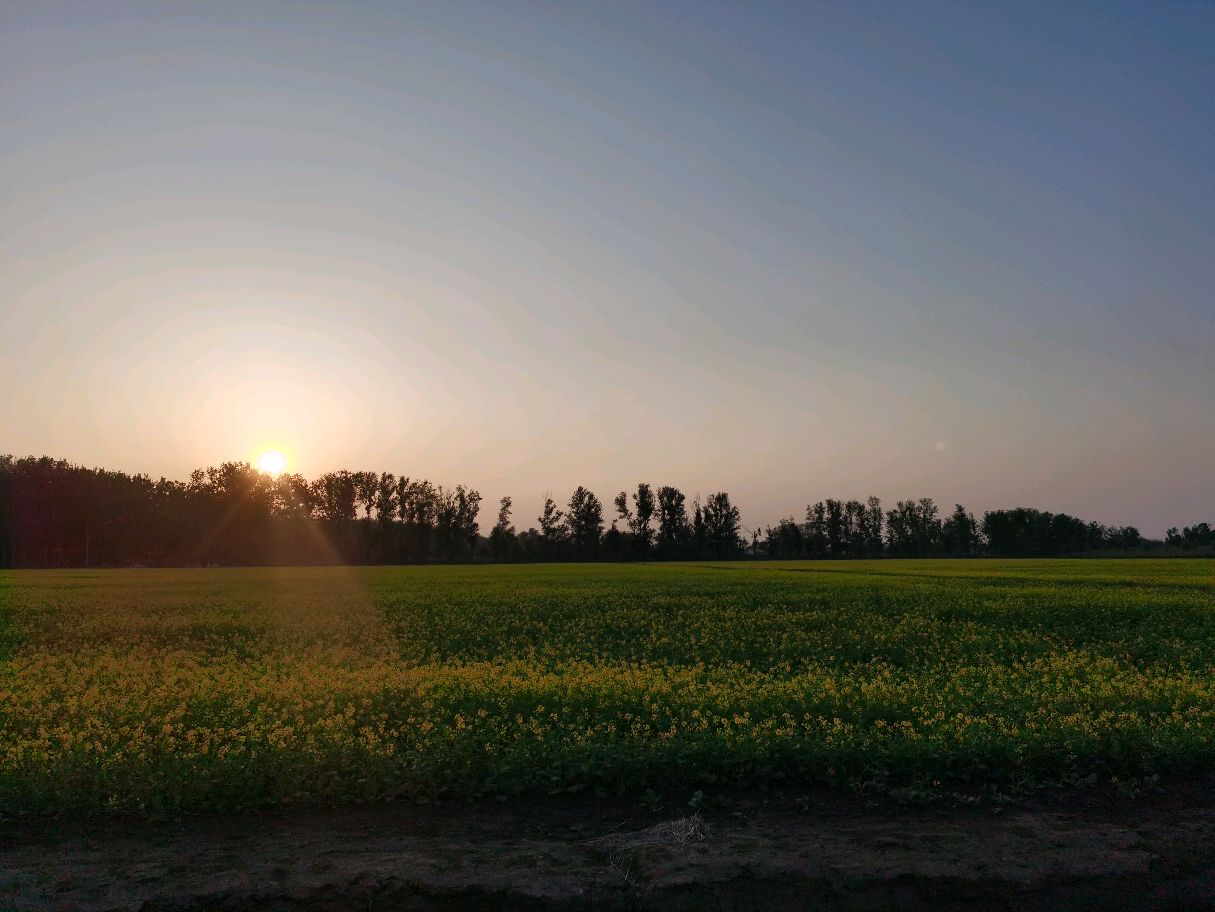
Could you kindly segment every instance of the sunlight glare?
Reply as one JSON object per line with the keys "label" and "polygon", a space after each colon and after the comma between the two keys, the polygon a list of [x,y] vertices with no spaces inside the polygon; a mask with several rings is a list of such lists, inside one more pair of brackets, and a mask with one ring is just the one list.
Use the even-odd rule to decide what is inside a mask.
{"label": "sunlight glare", "polygon": [[284,472],[287,466],[287,461],[285,456],[279,451],[271,450],[262,453],[257,460],[257,468],[261,471],[273,476],[276,476]]}

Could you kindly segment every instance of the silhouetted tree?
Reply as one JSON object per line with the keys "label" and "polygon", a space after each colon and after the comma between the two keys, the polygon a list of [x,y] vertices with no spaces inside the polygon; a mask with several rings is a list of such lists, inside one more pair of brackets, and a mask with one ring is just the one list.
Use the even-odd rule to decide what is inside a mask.
{"label": "silhouetted tree", "polygon": [[[83,467],[45,457],[0,456],[0,567],[415,561],[473,559],[483,545],[495,559],[623,558],[650,555],[666,558],[743,556],[746,549],[739,512],[723,491],[695,503],[689,521],[684,495],[675,487],[639,485],[631,500],[625,492],[615,500],[628,532],[613,526],[604,535],[602,505],[586,487],[575,490],[567,516],[548,497],[539,528],[516,534],[510,523],[510,498],[502,498],[497,522],[486,541],[479,536],[480,493],[459,484],[448,490],[424,480],[386,473],[332,471],[310,481],[292,473],[273,478],[240,461],[195,470],[185,482]],[[1165,543],[1147,542],[1134,526],[1107,526],[1063,514],[1024,508],[988,511],[980,524],[960,506],[942,521],[932,499],[904,500],[885,513],[877,497],[865,501],[828,499],[807,507],[804,525],[786,517],[762,532],[763,553],[772,558],[969,555],[984,553],[1010,557],[1082,554],[1096,549],[1143,550],[1158,545],[1200,554],[1215,549],[1215,531],[1209,523],[1170,528]],[[750,533],[750,550],[759,554],[759,532]]]}
{"label": "silhouetted tree", "polygon": [[403,524],[404,550],[408,560],[423,562],[432,557],[432,541],[434,537],[439,507],[439,493],[429,481],[401,477],[397,483],[398,508]]}
{"label": "silhouetted tree", "polygon": [[825,502],[826,515],[825,520],[825,528],[827,544],[827,551],[832,558],[838,558],[844,556],[845,549],[844,547],[845,533],[843,504],[838,500],[828,498]]}
{"label": "silhouetted tree", "polygon": [[375,525],[371,528],[373,539],[371,552],[373,561],[379,563],[396,559],[398,531],[396,520],[399,505],[397,483],[395,476],[391,473],[380,473],[377,477],[372,473],[375,478],[375,484],[371,498],[371,504],[375,511]]}
{"label": "silhouetted tree", "polygon": [[540,532],[536,528],[532,527],[517,534],[515,546],[515,554],[520,560],[531,561],[543,560],[547,558],[545,542]]}
{"label": "silhouetted tree", "polygon": [[372,500],[372,504],[375,511],[377,520],[381,523],[388,523],[395,520],[398,512],[398,491],[395,476],[391,473],[383,472],[378,476]]}
{"label": "silhouetted tree", "polygon": [[438,504],[435,527],[436,535],[445,557],[449,560],[471,559],[475,551],[479,528],[476,520],[481,499],[480,493],[458,484],[454,490],[445,491],[440,487],[438,491]]}
{"label": "silhouetted tree", "polygon": [[765,530],[765,546],[768,557],[775,559],[796,559],[804,556],[803,534],[801,526],[791,517],[781,519],[775,527],[770,527]]}
{"label": "silhouetted tree", "polygon": [[9,568],[15,565],[14,542],[13,538],[17,523],[15,512],[15,503],[14,488],[16,471],[13,457],[9,455],[0,455],[0,568]]}
{"label": "silhouetted tree", "polygon": [[731,557],[736,555],[744,546],[740,536],[741,518],[738,508],[732,505],[727,492],[718,492],[709,496],[699,512],[704,529],[704,542],[715,557]]}
{"label": "silhouetted tree", "polygon": [[686,546],[691,536],[691,527],[687,516],[685,495],[677,488],[670,486],[662,486],[657,493],[658,533],[659,544],[665,556],[673,556]]}
{"label": "silhouetted tree", "polygon": [[545,502],[542,513],[538,520],[543,547],[544,555],[547,559],[552,560],[564,557],[565,546],[569,536],[567,526],[563,521],[564,515],[557,507],[551,496],[547,496]]}
{"label": "silhouetted tree", "polygon": [[613,521],[612,528],[615,532],[612,543],[620,548],[623,555],[625,545],[625,537],[616,526],[616,522],[624,522],[627,528],[632,520],[632,512],[629,506],[627,492],[623,490],[614,497],[613,504],[617,514],[617,520]]}
{"label": "silhouetted tree", "polygon": [[651,525],[656,509],[656,499],[650,485],[646,483],[639,483],[636,492],[632,495],[634,507],[634,515],[629,527],[639,554],[643,557],[648,555],[652,544],[654,531]]}
{"label": "silhouetted tree", "polygon": [[297,474],[283,473],[274,482],[274,511],[276,516],[296,520],[310,519],[314,512],[313,490],[306,478]]}
{"label": "silhouetted tree", "polygon": [[1022,557],[1035,556],[1050,556],[1080,552],[1106,546],[1108,531],[1098,523],[1087,523],[1067,514],[1055,514],[1030,508],[1016,508],[1009,510],[988,511],[984,516],[981,527],[989,552],[998,556]]}
{"label": "silhouetted tree", "polygon": [[1173,527],[1167,530],[1166,545],[1172,548],[1197,549],[1202,549],[1215,547],[1215,527],[1205,521],[1194,525],[1181,528]]}
{"label": "silhouetted tree", "polygon": [[843,506],[843,551],[850,558],[862,558],[866,556],[866,542],[862,530],[865,507],[860,501],[851,498]]}
{"label": "silhouetted tree", "polygon": [[507,560],[511,558],[516,544],[515,528],[510,522],[512,501],[511,497],[507,496],[500,499],[500,507],[496,523],[491,531],[490,538],[491,552],[494,560]]}
{"label": "silhouetted tree", "polygon": [[883,554],[884,540],[884,519],[880,498],[871,495],[867,500],[864,511],[860,518],[860,532],[865,544],[865,557],[879,557]]}
{"label": "silhouetted tree", "polygon": [[604,534],[602,542],[603,555],[610,560],[622,560],[626,558],[626,537],[618,530],[615,520]]}
{"label": "silhouetted tree", "polygon": [[314,481],[312,487],[312,500],[318,511],[320,518],[336,522],[356,519],[356,491],[353,473],[345,470],[333,472],[327,472]]}
{"label": "silhouetted tree", "polygon": [[267,550],[272,505],[275,499],[273,479],[245,463],[225,462],[219,466],[193,472],[186,492],[194,504],[195,512],[202,520],[199,534],[192,543],[190,556],[192,561],[233,565],[266,563],[270,556]]}
{"label": "silhouetted tree", "polygon": [[354,488],[356,504],[364,509],[364,518],[369,518],[377,500],[379,479],[377,473],[372,471],[358,471],[351,473],[351,478]]}
{"label": "silhouetted tree", "polygon": [[593,558],[598,556],[598,550],[604,523],[602,504],[594,494],[583,486],[578,486],[572,495],[568,504],[567,522],[571,540],[579,556]]}
{"label": "silhouetted tree", "polygon": [[812,505],[807,505],[806,512],[806,519],[804,533],[806,551],[810,557],[823,557],[829,553],[828,536],[827,508],[824,502],[820,501]]}
{"label": "silhouetted tree", "polygon": [[935,503],[931,498],[922,498],[917,501],[910,500],[899,501],[894,509],[886,513],[887,546],[891,555],[899,557],[926,557],[935,554],[940,546],[941,528]]}
{"label": "silhouetted tree", "polygon": [[630,539],[635,556],[645,558],[649,553],[654,539],[654,530],[651,524],[657,508],[656,498],[650,484],[640,483],[632,497],[633,508],[629,509],[627,492],[621,491],[614,500],[614,505],[621,521],[625,522],[629,531]]}
{"label": "silhouetted tree", "polygon": [[970,557],[978,554],[980,544],[979,525],[972,514],[968,513],[961,504],[956,504],[954,512],[942,523],[941,530],[942,547],[946,554],[956,557]]}
{"label": "silhouetted tree", "polygon": [[705,556],[709,543],[704,511],[698,495],[694,498],[691,528],[693,549],[697,558]]}
{"label": "silhouetted tree", "polygon": [[1143,543],[1143,538],[1139,530],[1133,526],[1123,526],[1106,529],[1105,544],[1110,547],[1120,548],[1126,550],[1140,547]]}

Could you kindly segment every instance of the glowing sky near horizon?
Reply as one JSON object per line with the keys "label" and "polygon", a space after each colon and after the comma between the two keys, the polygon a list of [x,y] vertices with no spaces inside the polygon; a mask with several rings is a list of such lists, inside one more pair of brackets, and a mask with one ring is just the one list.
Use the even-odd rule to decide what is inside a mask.
{"label": "glowing sky near horizon", "polygon": [[518,527],[531,526],[543,496],[587,484],[605,500],[640,480],[733,494],[748,525],[767,523],[824,496],[933,496],[946,507],[1040,506],[1161,534],[1166,526],[1215,519],[1215,5],[1192,3],[1062,8],[1053,4],[708,4],[4,3],[0,19],[0,450],[184,478],[193,467],[283,451],[293,471],[378,468],[515,497]]}

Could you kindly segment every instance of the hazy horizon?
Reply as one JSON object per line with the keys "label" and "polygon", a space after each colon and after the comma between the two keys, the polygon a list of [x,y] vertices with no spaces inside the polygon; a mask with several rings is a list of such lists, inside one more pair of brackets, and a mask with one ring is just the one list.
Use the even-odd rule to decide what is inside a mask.
{"label": "hazy horizon", "polygon": [[1162,535],[1166,527],[1212,520],[1215,504],[1215,42],[1215,6],[991,7],[644,5],[153,4],[8,3],[0,13],[0,384],[0,453],[59,456],[83,464],[185,479],[191,469],[278,448],[308,477],[336,468],[385,470],[480,489],[486,530],[498,497],[512,495],[519,529],[533,524],[546,491],[562,503],[579,483],[610,499],[640,481],[730,494],[753,529],[825,497],[934,497],[943,509],[1033,506]]}

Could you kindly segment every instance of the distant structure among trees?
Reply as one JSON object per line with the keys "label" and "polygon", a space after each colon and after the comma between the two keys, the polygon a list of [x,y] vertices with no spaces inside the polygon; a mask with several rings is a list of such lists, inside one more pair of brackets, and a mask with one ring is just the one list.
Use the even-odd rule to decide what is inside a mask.
{"label": "distant structure among trees", "polygon": [[1215,530],[1207,523],[1169,531],[1165,542],[1146,542],[1134,526],[1114,527],[1028,508],[989,511],[979,520],[960,505],[943,518],[933,499],[903,500],[887,511],[876,496],[865,501],[828,499],[806,506],[802,522],[789,516],[764,529],[747,529],[726,491],[688,500],[677,487],[643,484],[615,496],[610,524],[598,495],[580,485],[562,508],[549,495],[535,525],[519,533],[512,522],[512,498],[501,498],[496,522],[486,536],[479,529],[481,493],[460,484],[448,489],[425,480],[383,472],[338,470],[311,480],[291,473],[273,477],[237,461],[194,471],[186,482],[83,467],[50,458],[0,456],[0,567],[146,566],[513,561],[972,557],[982,555],[1022,557],[1155,549],[1156,553],[1215,553]]}

